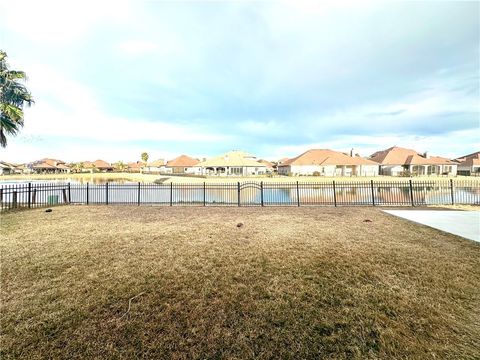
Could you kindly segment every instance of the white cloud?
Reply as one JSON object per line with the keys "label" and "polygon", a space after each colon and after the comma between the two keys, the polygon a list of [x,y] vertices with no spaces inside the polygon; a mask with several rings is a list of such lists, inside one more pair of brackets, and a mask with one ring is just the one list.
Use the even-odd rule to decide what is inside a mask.
{"label": "white cloud", "polygon": [[152,121],[148,119],[119,117],[111,116],[103,111],[88,88],[75,81],[70,80],[64,75],[46,66],[38,65],[33,63],[27,66],[29,70],[29,81],[28,86],[35,97],[36,104],[29,108],[25,109],[26,124],[22,132],[24,136],[44,136],[73,137],[86,140],[111,141],[161,140],[180,141],[204,141],[225,140],[224,136],[208,133],[202,133],[201,129],[170,124],[166,121]]}
{"label": "white cloud", "polygon": [[18,140],[10,142],[7,149],[1,153],[1,159],[7,161],[17,163],[24,163],[46,157],[51,158],[59,158],[68,162],[76,162],[88,160],[93,161],[97,159],[101,159],[110,162],[122,161],[129,162],[139,161],[141,153],[145,151],[149,154],[149,158],[153,160],[160,159],[166,160],[174,158],[181,154],[160,149],[150,149],[142,145],[133,145],[127,144],[119,147],[111,146],[87,146],[76,143],[70,143],[58,145],[54,147],[47,147],[40,141],[33,143],[23,143],[21,140],[25,135],[20,135]]}
{"label": "white cloud", "polygon": [[[102,157],[110,161],[121,159],[137,160],[131,156],[144,150],[158,155],[152,157],[164,157],[178,155],[171,152],[162,152],[162,141],[193,142],[197,143],[217,141],[228,141],[228,135],[215,134],[194,126],[178,125],[163,121],[112,116],[104,112],[88,88],[77,82],[71,80],[65,75],[46,66],[31,63],[24,66],[29,69],[29,78],[28,87],[34,95],[35,103],[31,108],[25,108],[25,125],[19,137],[10,138],[8,147],[2,150],[1,157],[14,162],[20,161],[24,162],[47,156],[60,158],[70,161]],[[128,142],[158,141],[159,145],[151,149],[144,146],[128,144]],[[46,142],[50,142],[58,140],[47,146]],[[85,147],[85,143],[91,144]]]}
{"label": "white cloud", "polygon": [[[465,143],[475,145],[478,151],[480,147],[480,128],[475,131],[468,130],[460,131],[454,131],[447,134],[423,136],[409,135],[399,136],[395,134],[389,134],[381,136],[355,135],[338,137],[328,141],[298,145],[279,146],[264,152],[268,154],[267,158],[275,160],[285,157],[294,157],[310,149],[330,149],[345,152],[350,152],[353,144],[370,144],[358,148],[354,148],[354,152],[358,153],[362,156],[367,157],[377,151],[385,149],[394,146],[398,146],[413,149],[420,153],[427,151],[432,155],[454,158],[465,155]],[[448,148],[444,145],[448,143]]]}
{"label": "white cloud", "polygon": [[117,1],[110,0],[102,1],[85,0],[79,1],[45,0],[39,1],[15,0],[17,1],[0,1],[0,12],[3,18],[2,25],[13,31],[22,35],[26,38],[37,42],[63,44],[78,40],[93,30],[95,26],[107,22],[123,23],[134,14],[134,7],[131,2],[121,0]]}
{"label": "white cloud", "polygon": [[158,49],[159,45],[151,41],[139,40],[129,40],[119,43],[118,47],[120,51],[129,55],[143,55],[148,54],[154,52]]}
{"label": "white cloud", "polygon": [[149,140],[160,141],[189,141],[204,142],[220,140],[225,140],[226,136],[200,132],[199,130],[191,127],[173,125],[169,123],[142,119],[115,117],[105,114],[94,107],[81,107],[69,111],[57,110],[54,105],[37,103],[34,107],[25,111],[27,121],[22,133],[26,136],[34,135],[48,137],[62,137],[75,138],[79,140],[92,140],[110,142],[135,141],[145,141]]}

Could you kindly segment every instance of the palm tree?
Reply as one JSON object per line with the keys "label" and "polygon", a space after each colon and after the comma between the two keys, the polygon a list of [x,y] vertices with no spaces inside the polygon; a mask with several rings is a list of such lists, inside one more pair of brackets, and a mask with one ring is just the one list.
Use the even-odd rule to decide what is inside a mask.
{"label": "palm tree", "polygon": [[148,163],[147,162],[149,158],[149,156],[147,152],[143,152],[141,155],[141,159],[144,163]]}
{"label": "palm tree", "polygon": [[32,96],[27,89],[20,81],[26,81],[26,75],[23,71],[9,70],[8,65],[6,61],[7,55],[4,51],[0,50],[0,147],[6,147],[7,143],[6,135],[16,135],[24,123],[24,116],[23,109],[24,105],[30,106],[33,102]]}
{"label": "palm tree", "polygon": [[[149,156],[147,152],[143,152],[141,155],[141,158],[144,163],[144,166],[147,166],[147,163]],[[142,166],[140,166],[140,172],[142,172]]]}

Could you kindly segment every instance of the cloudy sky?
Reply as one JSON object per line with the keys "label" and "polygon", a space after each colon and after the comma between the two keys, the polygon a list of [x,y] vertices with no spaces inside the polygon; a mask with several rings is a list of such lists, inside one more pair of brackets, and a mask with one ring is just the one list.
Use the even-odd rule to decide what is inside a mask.
{"label": "cloudy sky", "polygon": [[0,150],[0,159],[15,162],[50,157],[71,161],[103,159],[110,161],[135,161],[144,150],[153,158],[169,158],[183,153],[195,156],[210,156],[233,149],[241,149],[271,160],[296,155],[310,148],[328,148],[345,151],[354,147],[362,156],[395,145],[452,157],[480,150],[480,50],[480,2],[416,2],[232,1],[114,1],[42,1],[0,0],[0,48],[8,53],[11,68],[25,70],[29,78],[27,84],[37,103],[25,112],[25,127],[18,137],[10,139],[8,147]]}

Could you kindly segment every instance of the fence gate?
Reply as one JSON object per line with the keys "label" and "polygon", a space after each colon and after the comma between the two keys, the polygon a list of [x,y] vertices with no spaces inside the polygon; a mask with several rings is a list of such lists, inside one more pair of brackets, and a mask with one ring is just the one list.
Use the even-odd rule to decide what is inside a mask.
{"label": "fence gate", "polygon": [[257,183],[259,182],[246,182],[242,183],[238,183],[238,206],[264,206],[264,195],[263,182]]}

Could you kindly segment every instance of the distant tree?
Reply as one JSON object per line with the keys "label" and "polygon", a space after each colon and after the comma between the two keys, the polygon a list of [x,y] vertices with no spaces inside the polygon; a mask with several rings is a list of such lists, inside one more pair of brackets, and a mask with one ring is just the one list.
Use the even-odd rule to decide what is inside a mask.
{"label": "distant tree", "polygon": [[147,152],[143,152],[141,155],[141,160],[146,164],[149,158],[149,156]]}
{"label": "distant tree", "polygon": [[67,164],[68,168],[69,166],[72,172],[77,172],[76,169],[78,165],[78,163],[75,163],[74,162]]}
{"label": "distant tree", "polygon": [[114,166],[117,171],[122,172],[126,170],[128,166],[123,161],[119,161],[115,163]]}
{"label": "distant tree", "polygon": [[6,52],[0,50],[0,147],[6,147],[7,143],[7,135],[16,136],[20,129],[24,124],[24,116],[23,109],[24,105],[30,106],[33,102],[32,96],[27,89],[21,82],[26,80],[26,75],[24,71],[10,70],[6,60],[7,56]]}
{"label": "distant tree", "polygon": [[79,163],[74,163],[70,164],[70,166],[73,172],[77,173],[81,173],[84,167],[84,163],[82,162],[77,162]]}

